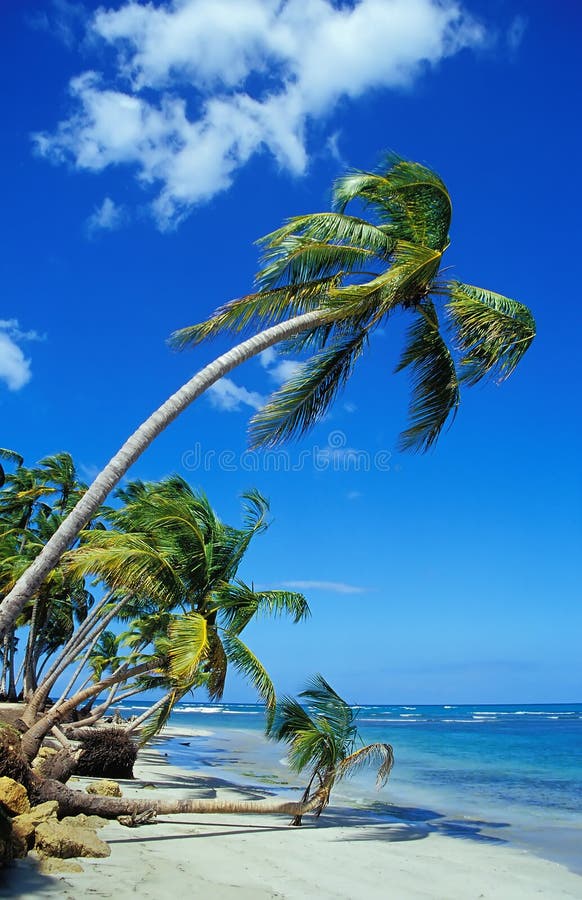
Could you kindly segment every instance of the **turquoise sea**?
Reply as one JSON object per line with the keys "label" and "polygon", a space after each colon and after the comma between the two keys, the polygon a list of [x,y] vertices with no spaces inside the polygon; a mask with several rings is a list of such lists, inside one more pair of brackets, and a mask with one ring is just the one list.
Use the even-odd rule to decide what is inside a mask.
{"label": "turquoise sea", "polygon": [[[332,811],[341,808],[349,815],[370,821],[387,819],[405,822],[404,839],[420,839],[435,831],[462,839],[512,844],[565,864],[582,875],[582,705],[547,705],[406,706],[356,706],[358,728],[365,743],[381,741],[393,744],[396,762],[386,788],[376,793],[372,772],[340,784],[332,796]],[[225,780],[298,797],[303,781],[286,768],[284,746],[268,742],[263,738],[264,714],[259,705],[181,703],[169,723],[183,735],[165,738],[158,746],[172,764],[201,771]],[[145,704],[121,706],[124,715],[138,714]]]}

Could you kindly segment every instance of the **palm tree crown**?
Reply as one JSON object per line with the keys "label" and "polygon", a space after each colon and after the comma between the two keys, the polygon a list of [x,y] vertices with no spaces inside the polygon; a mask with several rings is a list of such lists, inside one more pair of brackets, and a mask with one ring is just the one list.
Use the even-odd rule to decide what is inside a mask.
{"label": "palm tree crown", "polygon": [[[316,325],[286,343],[285,350],[309,350],[312,356],[251,420],[251,438],[253,446],[272,445],[303,433],[321,418],[349,377],[372,332],[397,310],[404,310],[411,320],[406,343],[398,369],[409,369],[411,376],[410,426],[401,434],[400,448],[425,451],[434,444],[446,423],[454,418],[459,405],[461,384],[471,385],[488,376],[508,378],[535,337],[535,322],[527,307],[497,293],[449,279],[440,268],[448,246],[452,207],[448,191],[440,178],[428,168],[392,155],[377,172],[351,172],[337,180],[333,189],[333,211],[292,217],[285,225],[260,240],[263,250],[263,266],[257,277],[258,291],[221,307],[207,322],[175,332],[171,342],[180,349],[223,331],[265,327],[316,309],[322,314]],[[369,220],[345,211],[354,201],[371,213]]]}

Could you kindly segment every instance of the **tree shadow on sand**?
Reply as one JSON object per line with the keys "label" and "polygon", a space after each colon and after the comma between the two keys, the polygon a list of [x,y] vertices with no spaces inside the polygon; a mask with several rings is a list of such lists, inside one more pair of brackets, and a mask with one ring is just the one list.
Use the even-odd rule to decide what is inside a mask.
{"label": "tree shadow on sand", "polygon": [[371,808],[355,811],[340,809],[330,809],[328,814],[321,819],[320,826],[327,827],[351,828],[356,826],[358,830],[346,835],[339,836],[337,840],[371,840],[397,842],[423,839],[432,834],[440,834],[444,836],[490,844],[503,844],[508,842],[506,839],[489,834],[489,830],[508,828],[510,823],[471,819],[452,819],[437,811],[418,807],[407,807],[378,803]]}

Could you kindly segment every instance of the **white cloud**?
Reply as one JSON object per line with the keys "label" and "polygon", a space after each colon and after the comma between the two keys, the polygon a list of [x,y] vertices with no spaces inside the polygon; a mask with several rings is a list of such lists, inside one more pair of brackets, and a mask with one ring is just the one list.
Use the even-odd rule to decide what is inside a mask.
{"label": "white cloud", "polygon": [[351,402],[347,402],[343,404],[343,406],[344,410],[349,414],[354,414],[357,410],[357,405]]}
{"label": "white cloud", "polygon": [[259,360],[261,364],[267,371],[270,377],[277,385],[281,385],[286,382],[298,373],[301,369],[303,365],[300,361],[287,359],[280,359],[274,348],[268,348],[259,355]]}
{"label": "white cloud", "polygon": [[361,492],[356,490],[352,490],[347,493],[347,499],[352,501],[360,498],[363,496]]}
{"label": "white cloud", "polygon": [[[458,0],[358,0],[352,5],[337,5],[331,0],[171,0],[156,5],[127,0],[117,9],[98,9],[89,26],[87,38],[113,50],[113,75],[88,70],[70,81],[74,110],[53,132],[35,135],[36,150],[56,162],[72,161],[76,168],[98,172],[112,165],[131,165],[139,182],[157,191],[151,207],[160,229],[174,226],[196,206],[229,187],[237,170],[258,152],[268,151],[280,166],[297,175],[307,168],[306,126],[311,118],[328,116],[343,97],[355,100],[372,89],[398,89],[409,86],[421,73],[464,48],[479,45],[485,38],[484,28],[467,14]],[[337,148],[337,136],[331,135],[330,149]]]}
{"label": "white cloud", "polygon": [[258,409],[265,404],[265,398],[258,393],[239,386],[229,378],[224,377],[212,385],[207,392],[212,405],[219,410],[230,412],[239,410],[243,406],[248,406],[254,409]]}
{"label": "white cloud", "polygon": [[292,581],[285,581],[281,583],[281,587],[302,591],[305,590],[321,590],[344,594],[358,594],[367,592],[369,589],[365,587],[353,585],[341,582],[310,580],[294,580]]}
{"label": "white cloud", "polygon": [[35,331],[25,332],[20,330],[18,321],[14,319],[0,320],[0,379],[5,382],[9,390],[16,391],[25,386],[32,377],[30,361],[24,354],[18,343],[19,341],[40,339],[40,337]]}
{"label": "white cloud", "polygon": [[105,197],[103,201],[94,211],[87,221],[87,229],[90,234],[103,230],[111,231],[120,228],[125,220],[125,212],[122,206],[118,205],[109,197]]}

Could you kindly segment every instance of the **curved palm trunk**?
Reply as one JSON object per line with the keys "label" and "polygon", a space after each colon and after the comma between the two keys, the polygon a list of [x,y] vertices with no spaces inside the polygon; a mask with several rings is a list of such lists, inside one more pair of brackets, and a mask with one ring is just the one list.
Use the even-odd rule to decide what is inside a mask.
{"label": "curved palm trunk", "polygon": [[312,328],[322,319],[321,311],[312,311],[273,326],[239,344],[206,366],[161,405],[129,438],[97,477],[90,487],[59,527],[27,570],[17,581],[0,606],[0,638],[14,622],[27,601],[31,598],[49,573],[111,491],[137,459],[172,421],[198,397],[217,381],[236,367],[266,349],[297,334]]}
{"label": "curved palm trunk", "polygon": [[131,799],[94,796],[69,788],[57,780],[47,779],[37,786],[38,802],[57,799],[59,805],[59,815],[95,814],[107,818],[115,818],[120,815],[133,815],[153,810],[158,814],[177,814],[186,813],[209,814],[218,813],[241,814],[277,814],[295,817],[304,815],[318,808],[322,802],[317,795],[308,802],[265,800],[258,801],[191,799],[175,800],[165,799]]}
{"label": "curved palm trunk", "polygon": [[140,664],[130,669],[126,666],[112,675],[96,684],[78,692],[68,700],[58,705],[54,706],[23,734],[21,740],[22,750],[27,759],[31,760],[36,756],[44,738],[55,725],[59,725],[65,717],[86,700],[92,697],[96,697],[107,688],[122,682],[146,673],[155,668],[156,662],[151,660]]}

